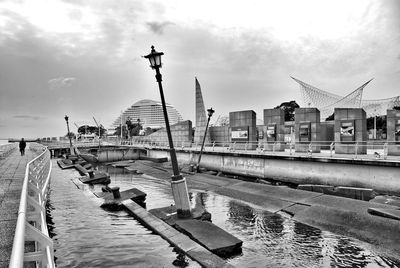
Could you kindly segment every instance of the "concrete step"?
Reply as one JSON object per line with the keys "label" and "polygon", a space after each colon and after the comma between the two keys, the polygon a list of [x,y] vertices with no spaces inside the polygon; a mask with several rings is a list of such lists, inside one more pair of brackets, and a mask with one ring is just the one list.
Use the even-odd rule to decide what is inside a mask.
{"label": "concrete step", "polygon": [[228,268],[235,267],[228,263],[223,259],[209,251],[201,245],[192,240],[187,236],[181,233],[172,227],[162,220],[158,218],[134,202],[125,199],[122,203],[128,211],[136,217],[140,221],[149,228],[157,234],[158,234],[166,240],[172,245],[177,248],[196,261],[203,267],[212,268]]}
{"label": "concrete step", "polygon": [[57,160],[57,163],[61,169],[65,169],[74,168],[75,164],[73,164],[73,162],[71,160],[67,159],[59,159],[61,160]]}
{"label": "concrete step", "polygon": [[143,192],[136,188],[132,188],[127,190],[119,192],[120,196],[119,198],[114,198],[114,196],[112,192],[98,192],[94,193],[94,195],[105,200],[101,207],[110,207],[122,205],[121,204],[122,201],[130,199],[135,202],[141,204],[145,202],[147,194]]}
{"label": "concrete step", "polygon": [[108,184],[111,182],[109,174],[100,172],[95,174],[94,173],[93,177],[84,176],[78,179],[83,183],[88,184]]}
{"label": "concrete step", "polygon": [[370,200],[369,202],[373,203],[377,203],[390,205],[400,207],[400,197],[394,196],[376,196],[375,198]]}
{"label": "concrete step", "polygon": [[400,210],[396,209],[391,209],[373,208],[368,208],[368,213],[370,213],[370,214],[383,217],[398,220],[400,220]]}
{"label": "concrete step", "polygon": [[154,157],[144,156],[140,155],[140,160],[147,160],[152,161],[158,163],[168,162],[168,158],[166,157]]}
{"label": "concrete step", "polygon": [[132,160],[122,160],[124,161],[119,161],[111,163],[112,166],[115,167],[123,167],[121,168],[126,167],[131,165],[136,161]]}
{"label": "concrete step", "polygon": [[175,221],[175,226],[178,230],[187,235],[192,239],[219,256],[228,256],[232,255],[236,253],[240,253],[243,242],[234,236],[212,223],[207,221],[198,220],[192,219],[186,220],[179,220]]}

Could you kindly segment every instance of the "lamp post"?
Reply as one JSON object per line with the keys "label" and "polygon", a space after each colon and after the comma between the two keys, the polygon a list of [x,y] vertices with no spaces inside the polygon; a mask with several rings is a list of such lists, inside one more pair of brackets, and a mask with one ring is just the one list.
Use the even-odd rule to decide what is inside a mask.
{"label": "lamp post", "polygon": [[121,131],[120,135],[121,139],[121,143],[122,145],[123,135],[123,127],[122,123],[123,119],[122,121],[123,114],[122,110],[121,112],[120,127],[120,133]]}
{"label": "lamp post", "polygon": [[201,148],[197,164],[197,165],[196,169],[198,173],[199,171],[199,167],[201,159],[202,153],[204,146],[207,133],[207,131],[210,119],[215,111],[211,108],[207,110],[208,114],[208,118],[203,139]]}
{"label": "lamp post", "polygon": [[171,184],[174,199],[178,217],[182,218],[191,217],[190,204],[186,182],[185,178],[181,175],[179,170],[178,165],[176,154],[173,144],[165,100],[163,91],[162,82],[162,76],[159,69],[161,68],[161,56],[165,54],[162,52],[157,52],[154,48],[152,45],[150,54],[143,57],[149,59],[150,63],[150,67],[156,71],[156,75],[155,75],[159,88],[165,122],[166,130],[170,148],[170,153],[171,161],[173,172]]}
{"label": "lamp post", "polygon": [[74,155],[72,144],[71,137],[70,138],[70,133],[68,121],[69,118],[66,114],[64,118],[65,119],[67,126],[67,131],[70,144],[70,154],[73,155]]}

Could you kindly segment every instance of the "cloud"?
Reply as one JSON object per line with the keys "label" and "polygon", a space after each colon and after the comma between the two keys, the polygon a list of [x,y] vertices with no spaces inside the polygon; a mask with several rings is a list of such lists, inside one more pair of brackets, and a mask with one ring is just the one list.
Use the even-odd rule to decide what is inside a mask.
{"label": "cloud", "polygon": [[25,115],[16,115],[14,116],[13,117],[13,118],[22,119],[35,120],[39,120],[43,118],[39,116]]}
{"label": "cloud", "polygon": [[146,24],[149,29],[156,34],[160,34],[159,35],[163,34],[165,27],[174,23],[168,22],[147,22]]}
{"label": "cloud", "polygon": [[76,78],[72,77],[60,77],[49,80],[48,82],[50,90],[54,90],[61,89],[67,87],[71,87],[76,80]]}

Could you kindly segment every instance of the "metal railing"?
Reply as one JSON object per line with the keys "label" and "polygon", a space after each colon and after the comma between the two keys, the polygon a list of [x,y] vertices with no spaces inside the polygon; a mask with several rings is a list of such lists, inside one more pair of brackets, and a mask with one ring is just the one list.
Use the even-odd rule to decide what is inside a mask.
{"label": "metal railing", "polygon": [[[53,242],[49,235],[47,227],[45,206],[47,200],[52,164],[50,160],[50,152],[42,146],[41,148],[43,151],[35,158],[27,164],[22,190],[13,245],[9,266],[11,268],[19,268],[24,266],[24,262],[35,262],[36,267],[46,267],[50,268],[55,267],[54,258]],[[34,251],[30,252],[25,252],[25,242],[33,242]],[[41,149],[37,146],[31,146],[31,149],[38,151]]]}
{"label": "metal railing", "polygon": [[11,144],[0,145],[0,157],[5,157],[9,155],[14,149],[16,149],[18,144],[16,143],[9,143]]}
{"label": "metal railing", "polygon": [[[216,152],[235,152],[266,155],[270,154],[275,155],[283,155],[317,157],[362,159],[377,160],[386,160],[390,155],[390,151],[400,150],[400,144],[393,142],[342,142],[322,141],[302,142],[294,143],[282,141],[272,142],[260,142],[213,142],[205,144],[203,151]],[[133,146],[141,148],[157,148],[168,149],[169,145],[166,141],[158,142],[147,140],[126,140],[121,143],[122,146]],[[200,151],[201,144],[197,143],[183,142],[175,142],[174,146],[178,149],[193,151]],[[400,161],[400,157],[393,156],[398,160]]]}

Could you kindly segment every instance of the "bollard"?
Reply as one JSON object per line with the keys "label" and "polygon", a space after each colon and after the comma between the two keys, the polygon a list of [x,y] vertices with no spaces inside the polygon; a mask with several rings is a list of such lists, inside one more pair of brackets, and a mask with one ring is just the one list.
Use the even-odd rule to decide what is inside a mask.
{"label": "bollard", "polygon": [[189,172],[194,172],[194,168],[195,170],[194,165],[195,164],[190,164],[189,167]]}
{"label": "bollard", "polygon": [[121,188],[117,187],[112,187],[111,189],[114,199],[117,199],[121,197],[119,190]]}

